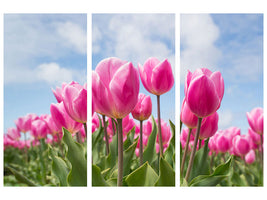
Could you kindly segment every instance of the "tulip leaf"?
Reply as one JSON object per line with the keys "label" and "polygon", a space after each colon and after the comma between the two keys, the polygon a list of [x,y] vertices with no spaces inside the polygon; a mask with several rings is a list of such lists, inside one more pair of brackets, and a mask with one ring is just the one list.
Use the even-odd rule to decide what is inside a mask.
{"label": "tulip leaf", "polygon": [[27,184],[29,186],[38,186],[30,180],[25,176],[19,172],[15,169],[9,166],[6,166],[6,167],[16,178],[19,182]]}
{"label": "tulip leaf", "polygon": [[158,180],[158,176],[157,174],[150,165],[146,162],[141,166],[126,177],[125,182],[126,182],[128,186],[154,186],[157,180]]}
{"label": "tulip leaf", "polygon": [[147,145],[145,149],[144,148],[143,157],[143,162],[149,161],[147,162],[151,164],[157,157],[156,152],[156,144],[157,130],[157,126],[155,121],[152,115],[152,131],[149,137]]}
{"label": "tulip leaf", "polygon": [[190,177],[188,181],[189,182],[194,178],[200,175],[208,175],[210,174],[209,163],[207,158],[208,158],[209,149],[208,148],[208,143],[209,139],[205,140],[205,146],[196,152],[193,164],[192,170],[190,174]]}
{"label": "tulip leaf", "polygon": [[215,186],[221,182],[224,179],[229,176],[230,167],[233,159],[232,155],[226,162],[226,163],[219,165],[211,175],[201,175],[193,179],[189,184],[189,186]]}
{"label": "tulip leaf", "polygon": [[128,134],[127,135],[127,139],[124,141],[123,145],[123,149],[127,149],[129,146],[133,144],[134,140],[135,131],[135,127],[134,126]]}
{"label": "tulip leaf", "polygon": [[115,134],[112,139],[111,143],[110,144],[110,151],[108,157],[107,155],[106,164],[106,168],[113,168],[116,164],[118,152],[118,134]]}
{"label": "tulip leaf", "polygon": [[128,173],[129,175],[131,164],[131,162],[134,155],[137,144],[138,141],[137,141],[130,146],[129,147],[128,149],[123,152],[123,176],[127,175]]}
{"label": "tulip leaf", "polygon": [[173,160],[173,156],[175,153],[175,125],[169,120],[172,132],[172,137],[170,141],[169,145],[164,153],[164,157],[169,164],[174,168],[175,160]]}
{"label": "tulip leaf", "polygon": [[95,165],[92,165],[92,186],[108,186],[108,185],[104,179],[101,173],[101,171],[99,167]]}
{"label": "tulip leaf", "polygon": [[54,151],[51,146],[49,146],[49,150],[51,158],[52,158],[52,172],[58,179],[61,187],[62,186],[68,186],[67,179],[68,173],[69,175],[69,170],[67,166],[67,165],[63,159],[57,156],[56,155]]}
{"label": "tulip leaf", "polygon": [[98,116],[100,124],[98,129],[92,134],[92,149],[93,151],[96,147],[97,143],[99,143],[99,141],[103,140],[104,134],[104,133],[101,121],[99,116]]}
{"label": "tulip leaf", "polygon": [[161,157],[160,159],[159,174],[159,178],[156,183],[155,185],[158,186],[175,186],[175,173],[171,166],[169,164],[165,159]]}
{"label": "tulip leaf", "polygon": [[68,176],[68,181],[69,185],[74,186],[87,186],[87,162],[85,156],[85,151],[82,145],[74,141],[70,132],[63,128],[63,140],[66,145],[67,145],[68,149],[67,155],[66,155],[72,166]]}

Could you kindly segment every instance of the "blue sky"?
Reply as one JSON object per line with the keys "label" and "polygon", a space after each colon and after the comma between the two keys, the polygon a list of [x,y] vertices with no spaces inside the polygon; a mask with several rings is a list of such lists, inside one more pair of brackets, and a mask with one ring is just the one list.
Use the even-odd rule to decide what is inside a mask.
{"label": "blue sky", "polygon": [[[136,68],[138,63],[142,64],[150,57],[155,57],[162,61],[167,58],[170,62],[173,70],[173,74],[175,74],[175,14],[92,14],[92,69],[94,70],[97,64],[103,59],[109,57],[117,57],[123,60],[131,61]],[[161,95],[161,116],[167,123],[169,119],[175,124],[175,85],[168,93]],[[157,112],[156,105],[157,107],[156,97],[145,90],[140,79],[140,92],[151,96],[152,102],[152,115],[157,119]]]}
{"label": "blue sky", "polygon": [[52,92],[51,88],[61,87],[61,82],[69,82],[73,80],[83,84],[86,82],[87,66],[87,14],[5,14],[4,17],[4,131],[6,132],[7,128],[15,126],[14,120],[21,116],[24,116],[28,113],[45,114],[50,114],[50,104],[57,102]]}
{"label": "blue sky", "polygon": [[187,70],[193,71],[197,68],[202,67],[206,67],[214,71],[220,70],[225,82],[225,91],[221,106],[218,111],[219,117],[219,129],[224,129],[233,126],[241,128],[241,134],[246,134],[249,127],[246,116],[246,112],[250,112],[255,107],[263,107],[263,14],[201,14],[195,15],[183,14],[181,18],[181,59],[180,100],[184,99],[184,80]]}

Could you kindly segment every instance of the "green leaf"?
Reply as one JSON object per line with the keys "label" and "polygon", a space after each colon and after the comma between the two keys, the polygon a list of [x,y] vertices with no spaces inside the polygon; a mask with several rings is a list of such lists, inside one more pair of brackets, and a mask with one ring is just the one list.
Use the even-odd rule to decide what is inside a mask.
{"label": "green leaf", "polygon": [[129,133],[128,132],[127,137],[123,144],[123,149],[128,149],[130,145],[132,145],[134,141],[135,129],[135,127],[133,127]]}
{"label": "green leaf", "polygon": [[131,163],[132,159],[134,155],[135,151],[138,141],[137,141],[130,146],[129,147],[128,149],[123,152],[123,176],[128,175],[130,171]]}
{"label": "green leaf", "polygon": [[169,164],[165,159],[161,157],[160,160],[159,174],[159,178],[156,183],[155,185],[158,186],[175,186],[175,173],[171,166]]}
{"label": "green leaf", "polygon": [[49,148],[50,155],[52,159],[52,172],[58,179],[60,183],[60,186],[68,186],[67,179],[68,173],[69,175],[69,170],[64,160],[56,155],[54,151],[50,145]]}
{"label": "green leaf", "polygon": [[102,126],[102,122],[99,116],[98,115],[99,120],[99,124],[100,124],[98,129],[92,134],[92,150],[96,148],[97,143],[101,140],[103,140],[104,134],[103,128]]}
{"label": "green leaf", "polygon": [[144,148],[143,157],[143,162],[149,161],[147,162],[151,164],[157,157],[156,152],[156,147],[155,143],[156,145],[157,128],[156,123],[152,115],[152,131],[149,137],[147,145],[145,149]]}
{"label": "green leaf", "polygon": [[101,171],[99,167],[95,165],[92,165],[92,186],[108,186],[108,185],[105,181],[101,173]]}
{"label": "green leaf", "polygon": [[6,168],[14,174],[14,175],[19,182],[27,184],[29,186],[38,186],[30,180],[25,176],[19,172],[15,169],[11,167],[7,166]]}
{"label": "green leaf", "polygon": [[128,185],[131,186],[154,186],[157,180],[158,180],[158,176],[151,166],[147,162],[145,163],[137,169],[127,176],[125,180]]}
{"label": "green leaf", "polygon": [[174,161],[176,160],[173,160],[173,156],[175,153],[175,125],[169,120],[172,132],[172,137],[171,139],[168,147],[164,153],[164,157],[169,164],[174,168],[174,163],[175,163]]}
{"label": "green leaf", "polygon": [[113,168],[116,164],[118,152],[118,134],[114,135],[110,144],[110,152],[108,156],[107,155],[106,164],[106,168]]}
{"label": "green leaf", "polygon": [[74,186],[87,186],[87,162],[85,158],[85,151],[82,145],[74,141],[70,132],[63,128],[63,140],[65,144],[66,144],[68,148],[67,157],[70,162],[72,166],[68,176],[68,181],[69,185]]}
{"label": "green leaf", "polygon": [[224,179],[229,176],[230,167],[233,159],[232,155],[226,162],[226,163],[219,165],[215,170],[213,174],[209,175],[201,175],[193,179],[189,184],[189,186],[215,186],[221,182]]}
{"label": "green leaf", "polygon": [[205,146],[196,152],[193,164],[192,170],[190,174],[190,177],[188,181],[189,182],[196,177],[200,175],[208,175],[210,174],[209,165],[208,159],[207,159],[209,151],[208,147],[208,143],[209,139],[208,139],[206,140],[205,141]]}

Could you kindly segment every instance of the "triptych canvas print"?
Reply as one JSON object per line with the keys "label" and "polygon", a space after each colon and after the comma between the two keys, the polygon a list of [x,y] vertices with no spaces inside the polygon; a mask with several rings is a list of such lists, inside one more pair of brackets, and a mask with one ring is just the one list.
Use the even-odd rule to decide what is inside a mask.
{"label": "triptych canvas print", "polygon": [[166,13],[130,14],[108,13],[78,14],[3,14],[4,91],[3,108],[3,187],[23,186],[92,187],[130,187],[139,186],[183,187],[206,186],[212,187],[239,186],[263,186],[263,171],[264,167],[263,142],[263,14],[176,14]]}

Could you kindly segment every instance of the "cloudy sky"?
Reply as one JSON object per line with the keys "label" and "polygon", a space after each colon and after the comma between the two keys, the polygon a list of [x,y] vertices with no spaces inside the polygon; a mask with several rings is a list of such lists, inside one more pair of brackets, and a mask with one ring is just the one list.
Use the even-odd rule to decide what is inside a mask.
{"label": "cloudy sky", "polygon": [[56,102],[51,89],[57,86],[61,86],[62,82],[69,82],[74,80],[82,84],[86,83],[87,59],[87,40],[86,36],[87,32],[87,18],[86,14],[5,14],[4,17],[4,127],[5,131],[10,127],[15,127],[14,120],[29,113],[44,114],[50,114],[50,104]]}
{"label": "cloudy sky", "polygon": [[182,14],[181,19],[180,31],[181,37],[180,60],[181,66],[180,91],[181,89],[180,100],[184,99],[184,81],[187,70],[193,71],[200,67],[206,67],[213,71],[219,70],[221,72],[225,82],[225,91],[221,107],[218,112],[219,114],[219,129],[224,129],[233,126],[241,127],[241,133],[246,134],[249,127],[246,116],[246,112],[250,111],[255,107],[263,107],[263,14],[200,14],[196,15],[186,14]]}
{"label": "cloudy sky", "polygon": [[[175,74],[175,14],[93,14],[92,17],[92,69],[94,70],[97,64],[103,59],[109,57],[117,57],[123,60],[131,61],[136,68],[138,63],[143,64],[150,57],[155,57],[162,61],[167,58],[171,63],[173,70],[173,74]],[[161,116],[166,122],[170,119],[174,122],[175,120],[175,86],[169,92],[162,95],[161,98]],[[153,106],[152,107],[152,115],[157,119],[156,100],[156,96],[149,93],[145,90],[140,79],[140,92],[151,96]]]}

